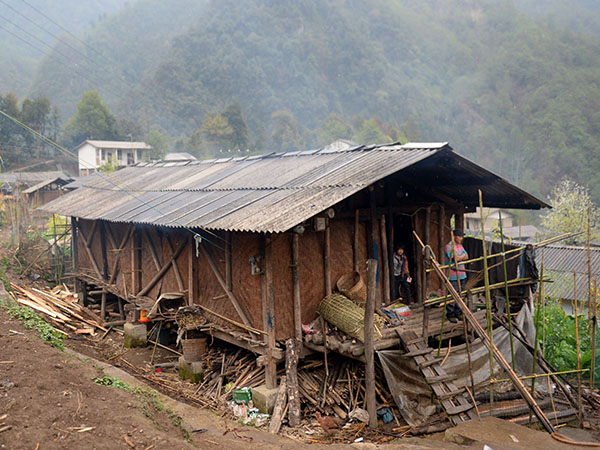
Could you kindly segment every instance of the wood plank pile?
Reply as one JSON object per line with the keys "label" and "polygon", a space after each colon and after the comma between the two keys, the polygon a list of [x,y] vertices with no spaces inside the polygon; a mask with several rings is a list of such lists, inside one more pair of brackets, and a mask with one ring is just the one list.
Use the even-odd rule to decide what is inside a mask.
{"label": "wood plank pile", "polygon": [[39,313],[49,323],[67,335],[71,333],[78,334],[96,335],[96,329],[106,331],[106,328],[101,326],[99,317],[87,308],[79,304],[75,293],[70,292],[66,286],[60,285],[51,290],[45,289],[44,290],[31,287],[25,287],[10,283],[13,290],[11,294],[14,300],[20,305],[28,307]]}

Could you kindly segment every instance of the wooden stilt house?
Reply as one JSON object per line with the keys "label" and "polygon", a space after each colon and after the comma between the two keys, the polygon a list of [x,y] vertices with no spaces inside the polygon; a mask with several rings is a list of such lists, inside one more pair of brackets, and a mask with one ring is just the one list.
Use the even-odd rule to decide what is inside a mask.
{"label": "wooden stilt house", "polygon": [[422,253],[414,244],[413,229],[441,259],[444,245],[450,240],[451,216],[461,228],[465,211],[473,211],[478,203],[478,189],[482,190],[486,207],[538,209],[548,205],[487,170],[455,153],[447,143],[413,143],[357,147],[344,150],[315,150],[203,161],[163,162],[136,165],[84,182],[82,187],[44,206],[45,210],[72,217],[74,272],[80,281],[134,304],[151,305],[164,293],[181,293],[189,305],[202,305],[215,325],[214,336],[269,356],[267,367],[274,377],[274,361],[282,356],[280,341],[293,336],[302,339],[302,326],[316,319],[318,305],[325,296],[335,290],[337,279],[353,270],[365,277],[367,258],[379,259],[378,290],[382,302],[393,298],[393,250],[400,242],[406,246],[418,302],[440,285],[423,270]]}

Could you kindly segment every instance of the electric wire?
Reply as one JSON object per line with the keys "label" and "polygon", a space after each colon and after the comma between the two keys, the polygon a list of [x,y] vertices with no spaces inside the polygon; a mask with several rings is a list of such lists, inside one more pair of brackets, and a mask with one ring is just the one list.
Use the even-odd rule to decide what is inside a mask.
{"label": "electric wire", "polygon": [[122,94],[115,90],[106,83],[104,83],[99,77],[90,78],[86,75],[73,67],[72,66],[78,64],[73,58],[59,50],[55,47],[45,42],[15,23],[0,14],[0,17],[13,26],[48,48],[62,56],[62,58],[50,54],[33,45],[29,42],[14,33],[5,26],[0,25],[4,30],[23,42],[39,51],[49,58],[55,58],[64,63],[71,66],[70,70],[92,85],[104,85],[104,89],[106,90],[116,97],[119,98]]}
{"label": "electric wire", "polygon": [[[118,182],[108,175],[106,175],[101,172],[97,172],[98,175],[111,184],[119,191],[123,192],[131,196],[137,200],[143,205],[148,207],[162,214],[176,214],[175,211],[164,208],[159,208],[159,204],[152,200],[147,201],[139,197],[136,193],[140,194],[146,192],[148,192],[130,188],[127,184]],[[1,115],[19,126],[47,144],[55,148],[72,160],[79,162],[81,161],[74,153],[41,134],[4,111],[0,110]],[[176,216],[173,220],[177,225],[203,240],[205,240],[212,245],[221,250],[227,251],[225,248],[220,246],[190,228],[186,225],[179,222],[180,216]],[[218,239],[225,241],[224,239],[208,229],[199,226],[198,228]]]}

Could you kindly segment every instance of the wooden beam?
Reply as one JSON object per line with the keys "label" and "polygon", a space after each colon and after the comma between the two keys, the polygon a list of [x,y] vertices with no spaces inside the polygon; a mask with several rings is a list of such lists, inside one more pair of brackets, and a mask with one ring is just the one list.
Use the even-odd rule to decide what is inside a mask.
{"label": "wooden beam", "polygon": [[359,228],[360,224],[359,223],[360,212],[357,208],[355,211],[354,224],[353,247],[353,263],[354,271],[358,273],[359,267],[359,258],[358,254],[359,240]]}
{"label": "wooden beam", "polygon": [[131,277],[132,295],[136,296],[141,288],[141,232],[135,232],[140,231],[136,224],[133,225],[131,244],[130,248],[131,254]]}
{"label": "wooden beam", "polygon": [[365,307],[364,330],[364,348],[366,364],[365,382],[367,403],[367,410],[369,414],[369,427],[375,429],[377,425],[376,394],[375,383],[374,348],[373,326],[376,297],[376,284],[377,260],[373,259],[369,259],[367,265],[367,299]]}
{"label": "wooden beam", "polygon": [[289,420],[290,426],[294,427],[300,425],[301,413],[301,408],[298,387],[298,381],[297,368],[299,348],[299,342],[293,338],[289,338],[286,342],[286,369],[287,389],[289,408]]}
{"label": "wooden beam", "polygon": [[195,243],[194,236],[190,233],[189,238],[188,245],[190,249],[188,257],[188,294],[187,301],[188,305],[193,305],[198,297],[198,282],[197,263],[195,251]]}
{"label": "wooden beam", "polygon": [[[427,245],[431,245],[430,239],[431,219],[431,205],[425,210],[425,241]],[[426,271],[424,266],[423,268],[423,275],[422,298],[425,300],[427,297],[427,291],[429,283],[429,272]]]}
{"label": "wooden beam", "polygon": [[330,230],[328,222],[324,232],[324,246],[323,250],[324,258],[324,269],[325,291],[325,295],[330,295],[332,292],[331,276],[330,257]]}
{"label": "wooden beam", "polygon": [[[103,281],[108,281],[108,263],[106,243],[106,231],[105,222],[101,220],[100,225],[100,241],[102,258],[103,272]],[[107,297],[106,292],[104,289],[101,296],[101,305],[100,316],[103,322],[106,318],[106,309]]]}
{"label": "wooden beam", "polygon": [[168,262],[164,265],[162,267],[159,271],[153,278],[137,295],[138,297],[146,295],[165,274],[170,267],[172,262],[180,255],[182,251],[185,246],[185,243],[182,243],[177,249]]}
{"label": "wooden beam", "polygon": [[[179,290],[184,293],[185,289],[185,288],[182,277],[177,264],[176,260],[172,260],[171,264],[173,268],[178,286]],[[168,247],[172,256],[173,252],[174,254],[174,248],[168,234],[165,235]]]}
{"label": "wooden beam", "polygon": [[151,251],[152,258],[156,267],[157,270],[160,271],[162,267],[162,265],[159,257],[153,242],[152,238],[148,229],[144,229],[143,234],[146,239],[148,243],[148,245]]}
{"label": "wooden beam", "polygon": [[295,336],[298,342],[302,342],[302,320],[301,295],[299,279],[299,235],[296,233],[292,233],[292,272],[293,294],[294,320],[294,326]]}
{"label": "wooden beam", "polygon": [[113,284],[116,280],[120,263],[120,256],[122,251],[125,247],[131,236],[135,228],[135,224],[131,224],[122,240],[120,245],[116,248],[115,258],[116,258],[112,268],[111,275],[109,282],[109,284]]}
{"label": "wooden beam", "polygon": [[228,230],[225,235],[225,281],[226,287],[229,291],[233,291],[232,280],[232,254],[233,256],[232,249],[232,233]]}
{"label": "wooden beam", "polygon": [[251,322],[249,321],[240,304],[235,296],[232,292],[227,289],[225,281],[221,275],[213,259],[205,247],[203,242],[200,246],[203,253],[207,259],[212,270],[219,283],[235,309],[243,323],[247,326],[251,326]]}
{"label": "wooden beam", "polygon": [[[75,217],[71,217],[71,245],[72,267],[73,274],[77,274],[79,271],[79,260],[77,228],[77,220]],[[74,279],[74,288],[75,292],[80,292],[79,287],[79,281],[76,276]]]}
{"label": "wooden beam", "polygon": [[275,345],[275,317],[273,288],[272,259],[272,241],[271,236],[263,236],[261,241],[263,250],[265,267],[261,276],[263,321],[263,328],[268,333],[265,337],[265,343],[267,346],[267,350],[265,370],[265,382],[268,389],[277,388],[276,363],[272,356],[272,351]]}
{"label": "wooden beam", "polygon": [[381,215],[380,223],[381,245],[381,259],[382,277],[383,299],[385,304],[388,305],[390,302],[390,280],[388,246],[386,223],[386,219],[385,215]]}
{"label": "wooden beam", "polygon": [[[102,280],[103,276],[101,271],[95,259],[90,247],[89,241],[86,236],[82,228],[79,228],[79,234],[84,244],[84,248],[87,254],[98,277],[98,280]],[[96,226],[93,226],[92,231],[95,231]],[[93,238],[93,233],[90,237]]]}

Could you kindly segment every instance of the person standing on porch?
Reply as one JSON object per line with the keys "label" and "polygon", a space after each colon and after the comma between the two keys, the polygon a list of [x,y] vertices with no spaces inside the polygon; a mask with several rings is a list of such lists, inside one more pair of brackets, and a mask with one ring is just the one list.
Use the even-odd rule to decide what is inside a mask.
{"label": "person standing on porch", "polygon": [[[403,245],[399,245],[396,250],[393,257],[394,263],[394,271],[395,291],[397,295],[402,297],[407,305],[412,302],[412,297],[410,284],[412,281],[409,271],[407,257],[405,253],[405,249]],[[405,297],[402,295],[404,290]]]}
{"label": "person standing on porch", "polygon": [[[447,274],[450,282],[459,295],[466,285],[467,275],[464,269],[464,264],[460,264],[460,261],[464,261],[469,259],[468,255],[462,244],[464,237],[464,233],[462,229],[455,229],[453,232],[453,241],[450,241],[445,247],[445,264],[450,266]],[[452,322],[457,322],[461,315],[461,310],[457,304],[454,302],[446,305],[446,317]],[[457,268],[457,262],[459,263]]]}

